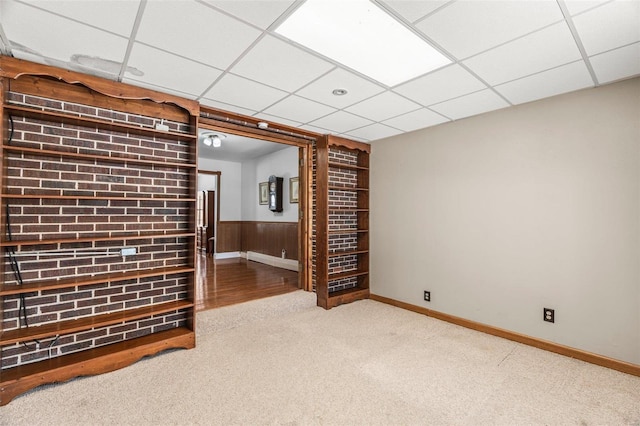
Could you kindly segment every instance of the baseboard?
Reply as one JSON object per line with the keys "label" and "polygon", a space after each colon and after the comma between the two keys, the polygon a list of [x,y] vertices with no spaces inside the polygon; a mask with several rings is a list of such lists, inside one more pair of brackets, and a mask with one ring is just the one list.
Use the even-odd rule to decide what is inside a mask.
{"label": "baseboard", "polygon": [[370,299],[411,311],[461,326],[538,348],[622,372],[636,376],[640,376],[640,365],[618,360],[548,341],[476,322],[411,304],[371,293]]}
{"label": "baseboard", "polygon": [[260,263],[267,264],[272,266],[289,270],[298,272],[299,268],[298,260],[292,259],[284,259],[279,257],[267,255],[260,253],[249,251],[245,253],[247,260],[255,261]]}
{"label": "baseboard", "polygon": [[241,257],[241,253],[239,252],[224,252],[220,253],[215,253],[214,259],[223,259],[236,258]]}

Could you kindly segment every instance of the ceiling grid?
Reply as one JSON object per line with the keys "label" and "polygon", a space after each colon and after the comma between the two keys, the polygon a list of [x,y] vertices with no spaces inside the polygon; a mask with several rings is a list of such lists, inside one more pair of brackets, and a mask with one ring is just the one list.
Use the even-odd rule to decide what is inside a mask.
{"label": "ceiling grid", "polygon": [[[291,40],[277,32],[306,2],[291,0],[236,1],[212,0],[138,0],[77,2],[72,0],[1,0],[0,5],[0,49],[3,54],[96,75],[189,98],[204,105],[312,131],[335,134],[362,141],[370,141],[580,89],[592,87],[640,75],[640,0],[475,0],[423,0],[419,1],[375,0],[368,6],[382,11],[444,55],[451,63],[390,86]],[[352,54],[379,53],[375,44]],[[347,90],[341,97],[331,94],[334,89]],[[381,59],[380,67],[390,66]]]}

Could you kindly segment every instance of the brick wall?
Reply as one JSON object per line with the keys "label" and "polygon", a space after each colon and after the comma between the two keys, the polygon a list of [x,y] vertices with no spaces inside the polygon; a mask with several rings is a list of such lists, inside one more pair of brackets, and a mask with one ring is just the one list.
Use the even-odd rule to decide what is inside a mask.
{"label": "brick wall", "polygon": [[[13,117],[12,146],[95,155],[96,159],[64,158],[38,153],[5,152],[5,170],[4,193],[16,196],[3,198],[2,213],[8,207],[12,241],[50,240],[90,238],[94,241],[59,242],[23,245],[15,249],[24,283],[128,270],[188,265],[192,256],[190,237],[174,236],[169,234],[192,231],[190,192],[191,169],[162,163],[194,163],[190,142],[102,129],[89,125],[63,124],[42,119]],[[23,300],[18,296],[3,297],[3,330],[8,331],[20,327],[19,312],[21,303],[25,303],[30,326],[105,313],[187,298],[189,274],[174,274],[24,294]],[[174,311],[151,317],[48,339],[40,342],[26,342],[2,347],[2,369],[139,336],[185,324],[188,316],[184,311]],[[151,128],[161,121],[156,118],[16,93],[8,93],[9,103],[113,122]],[[8,285],[18,282],[4,255],[4,282]],[[164,121],[174,132],[189,132],[189,124]],[[107,161],[104,157],[154,161],[149,164]],[[138,254],[125,257],[118,255],[121,247],[135,247]],[[5,222],[3,241],[9,241]]]}
{"label": "brick wall", "polygon": [[[29,327],[63,320],[77,318],[175,300],[187,298],[187,277],[183,274],[174,274],[109,283],[98,284],[67,289],[41,291],[24,294]],[[2,350],[2,369],[40,360],[49,356],[53,357],[144,335],[159,331],[185,325],[185,314],[179,310],[152,317],[89,330],[40,340],[39,344],[33,341],[4,346]],[[20,295],[4,297],[4,314],[3,329],[8,330],[17,328],[20,322],[24,327],[24,321],[19,315]]]}
{"label": "brick wall", "polygon": [[[330,189],[328,200],[329,209],[352,208],[357,208],[357,193],[353,191],[345,191]],[[357,172],[353,170],[329,168],[329,186],[338,186],[350,188],[354,188],[358,186]],[[358,250],[357,233],[349,234],[329,235],[329,253]],[[329,213],[329,230],[356,230],[358,225],[357,214],[350,212]],[[329,257],[329,274],[358,270],[358,259],[356,255]],[[342,150],[335,147],[330,147],[328,155],[331,162],[353,165],[357,165],[357,154]],[[351,288],[357,286],[357,277],[329,282],[329,292]]]}

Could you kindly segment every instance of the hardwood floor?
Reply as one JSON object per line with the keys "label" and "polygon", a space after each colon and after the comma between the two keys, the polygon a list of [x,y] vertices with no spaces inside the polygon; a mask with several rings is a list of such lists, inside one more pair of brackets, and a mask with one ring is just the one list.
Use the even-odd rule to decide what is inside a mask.
{"label": "hardwood floor", "polygon": [[240,258],[214,260],[211,256],[200,254],[197,260],[196,297],[196,310],[201,311],[286,293],[298,290],[298,273],[284,269],[274,267]]}

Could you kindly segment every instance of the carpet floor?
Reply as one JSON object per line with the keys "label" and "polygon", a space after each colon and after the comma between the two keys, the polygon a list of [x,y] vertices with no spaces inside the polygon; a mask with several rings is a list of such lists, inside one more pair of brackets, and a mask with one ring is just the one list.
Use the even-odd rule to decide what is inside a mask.
{"label": "carpet floor", "polygon": [[66,383],[43,386],[20,396],[0,409],[0,425],[189,425],[536,425],[640,425],[640,378],[491,336],[367,299],[327,311],[316,307],[314,293],[296,292],[199,313],[197,320],[197,348],[190,350],[172,350],[140,361],[129,367],[102,375],[75,379]]}

